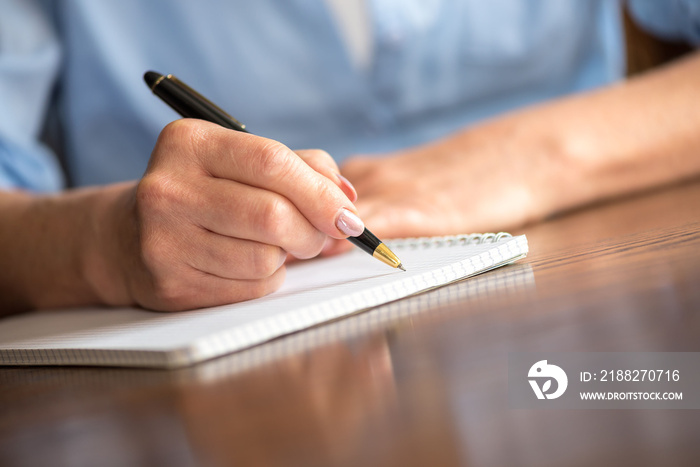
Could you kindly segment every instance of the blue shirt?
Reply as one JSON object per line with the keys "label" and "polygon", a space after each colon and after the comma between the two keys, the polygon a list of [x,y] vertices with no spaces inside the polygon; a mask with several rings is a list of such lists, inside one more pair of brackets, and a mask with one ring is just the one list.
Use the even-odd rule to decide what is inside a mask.
{"label": "blue shirt", "polygon": [[[67,168],[75,185],[100,184],[141,177],[159,131],[178,115],[152,95],[141,79],[146,70],[173,73],[246,124],[253,133],[280,140],[292,148],[321,147],[340,160],[352,154],[392,151],[438,138],[476,121],[528,104],[610,83],[622,77],[624,56],[619,6],[616,0],[435,0],[367,0],[372,29],[372,62],[367,69],[354,66],[323,0],[192,1],[188,0],[51,1],[29,0],[0,0],[0,187],[47,191],[61,189],[65,183],[55,156],[38,141],[48,110],[60,116]],[[700,0],[633,0],[633,12],[653,30],[666,37],[700,40]]]}

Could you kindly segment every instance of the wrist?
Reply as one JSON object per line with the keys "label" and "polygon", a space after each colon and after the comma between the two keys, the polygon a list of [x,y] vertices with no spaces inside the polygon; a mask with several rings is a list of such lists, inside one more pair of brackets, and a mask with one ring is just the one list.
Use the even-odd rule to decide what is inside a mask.
{"label": "wrist", "polygon": [[82,279],[99,303],[111,306],[126,306],[134,303],[128,280],[130,267],[128,262],[133,260],[133,255],[129,254],[137,240],[137,230],[135,225],[134,204],[135,182],[127,182],[97,189],[88,195],[90,197],[87,218],[85,224],[83,248],[81,252],[81,271]]}
{"label": "wrist", "polygon": [[507,117],[503,122],[508,128],[506,135],[512,160],[513,169],[520,173],[531,201],[529,204],[532,210],[529,214],[530,220],[540,220],[561,212],[590,202],[596,198],[598,187],[594,186],[595,174],[599,169],[599,159],[590,157],[590,141],[581,139],[585,137],[576,125],[571,126],[568,105],[558,102],[527,109]]}
{"label": "wrist", "polygon": [[6,300],[0,305],[10,311],[78,306],[101,303],[87,282],[84,261],[87,248],[89,209],[96,190],[77,190],[57,195],[34,195],[22,193],[3,193],[0,204],[2,219],[0,226],[0,243],[3,247],[2,255],[5,266],[0,273],[0,287]]}
{"label": "wrist", "polygon": [[467,131],[471,136],[478,135],[475,153],[482,157],[495,158],[491,172],[484,176],[498,187],[500,198],[508,202],[499,209],[509,209],[518,206],[511,215],[510,221],[515,226],[539,221],[576,205],[580,198],[580,178],[584,169],[579,163],[564,132],[557,131],[545,115],[542,108],[534,108],[497,118]]}

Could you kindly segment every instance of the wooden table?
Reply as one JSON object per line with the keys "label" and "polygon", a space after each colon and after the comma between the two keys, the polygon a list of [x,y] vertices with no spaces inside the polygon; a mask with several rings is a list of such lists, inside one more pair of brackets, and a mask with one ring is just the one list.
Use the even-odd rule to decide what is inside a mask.
{"label": "wooden table", "polygon": [[570,465],[697,465],[700,458],[700,410],[514,410],[508,403],[507,361],[509,352],[542,351],[700,351],[700,181],[581,210],[525,229],[532,254],[522,263],[220,359],[180,371],[73,368],[0,368],[0,466],[260,465],[322,466],[327,465],[495,465],[565,466]]}

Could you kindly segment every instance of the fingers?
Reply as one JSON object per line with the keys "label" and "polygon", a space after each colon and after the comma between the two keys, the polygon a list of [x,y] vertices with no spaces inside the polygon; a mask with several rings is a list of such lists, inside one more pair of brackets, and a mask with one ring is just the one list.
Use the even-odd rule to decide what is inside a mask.
{"label": "fingers", "polygon": [[444,235],[446,226],[454,224],[461,216],[454,214],[450,203],[435,203],[433,199],[424,200],[419,197],[408,198],[408,196],[400,197],[392,194],[380,193],[380,194],[363,197],[363,202],[358,204],[358,208],[374,234],[383,239],[406,237],[418,237]]}
{"label": "fingers", "polygon": [[296,154],[280,143],[248,134],[237,132],[201,122],[199,131],[205,133],[194,149],[202,168],[215,177],[231,180],[278,194],[290,200],[309,222],[317,229],[335,238],[343,238],[364,227],[356,216],[350,219],[354,224],[338,222],[343,210],[356,214],[356,209],[348,197],[338,185],[322,174],[316,171]]}
{"label": "fingers", "polygon": [[[286,272],[285,268],[281,267],[271,276],[264,279],[252,280],[229,280],[201,273],[201,285],[197,289],[202,291],[196,302],[203,303],[194,306],[212,306],[229,303],[235,303],[261,297],[269,294],[278,289],[283,284]],[[191,308],[193,306],[185,306],[184,309]],[[197,282],[193,286],[198,287]]]}
{"label": "fingers", "polygon": [[140,275],[133,272],[128,276],[137,279],[130,287],[137,303],[148,308],[171,311],[236,302],[262,296],[275,290],[282,284],[286,254],[281,248],[256,242],[226,237],[192,225],[175,215],[169,218],[161,216],[150,216],[140,222],[143,226],[140,235],[140,260],[146,275]]}
{"label": "fingers", "polygon": [[340,171],[335,161],[326,151],[315,149],[308,149],[306,150],[295,150],[296,154],[313,169],[325,176],[339,187],[353,204],[357,199],[357,193],[354,187],[347,178],[340,174]]}
{"label": "fingers", "polygon": [[323,175],[332,180],[334,179],[336,174],[340,172],[336,162],[327,152],[319,149],[304,149],[300,150],[296,150],[295,153],[312,168]]}
{"label": "fingers", "polygon": [[231,280],[215,276],[198,270],[190,269],[187,274],[164,276],[155,280],[153,287],[138,300],[140,305],[149,309],[161,311],[177,311],[235,303],[268,295],[278,289],[283,283],[285,276],[285,268],[281,267],[271,276],[265,279],[249,280]]}
{"label": "fingers", "polygon": [[254,241],[259,243],[278,246],[298,258],[304,259],[316,256],[322,248],[327,236],[315,228],[289,200],[275,193],[235,182],[219,179],[207,179],[195,185],[194,190],[197,196],[189,199],[190,205],[184,209],[191,214],[193,222],[208,230],[224,236]]}
{"label": "fingers", "polygon": [[287,253],[279,247],[267,244],[223,236],[203,229],[200,229],[187,240],[188,244],[182,250],[187,252],[185,262],[195,269],[224,279],[253,280],[267,279],[275,274],[285,262]]}

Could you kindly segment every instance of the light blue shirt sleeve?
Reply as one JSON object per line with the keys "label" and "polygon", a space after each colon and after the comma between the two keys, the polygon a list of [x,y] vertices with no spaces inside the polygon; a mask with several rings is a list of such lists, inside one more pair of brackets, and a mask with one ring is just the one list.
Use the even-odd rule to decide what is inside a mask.
{"label": "light blue shirt sleeve", "polygon": [[51,90],[60,64],[60,45],[40,3],[33,0],[0,0],[0,92],[0,189],[24,189],[34,191],[54,191],[63,187],[63,176],[56,158],[47,148],[38,141],[47,108]]}
{"label": "light blue shirt sleeve", "polygon": [[700,47],[700,0],[629,0],[629,8],[632,15],[639,24],[651,33],[663,39],[677,41],[686,41]]}

